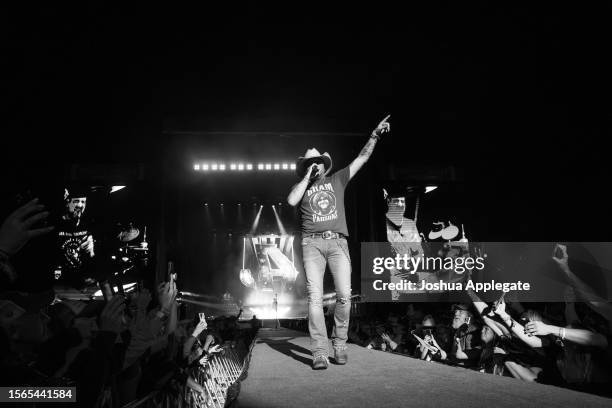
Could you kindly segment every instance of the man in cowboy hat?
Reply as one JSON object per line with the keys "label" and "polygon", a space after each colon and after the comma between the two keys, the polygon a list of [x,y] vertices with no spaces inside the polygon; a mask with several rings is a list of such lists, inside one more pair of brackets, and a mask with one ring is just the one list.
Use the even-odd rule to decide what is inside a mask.
{"label": "man in cowboy hat", "polygon": [[391,129],[387,115],[372,132],[368,141],[358,156],[346,167],[329,176],[333,164],[331,157],[327,152],[322,154],[315,148],[308,149],[303,157],[298,158],[296,169],[301,181],[292,187],[287,200],[289,204],[300,207],[303,256],[307,282],[309,310],[309,325],[314,369],[326,369],[328,365],[328,342],[322,303],[323,291],[323,277],[328,264],[334,279],[337,299],[334,315],[334,328],[332,334],[335,362],[339,364],[346,364],[347,360],[346,344],[349,324],[351,289],[351,267],[347,239],[348,233],[344,205],[344,190],[349,181],[367,161],[381,135]]}

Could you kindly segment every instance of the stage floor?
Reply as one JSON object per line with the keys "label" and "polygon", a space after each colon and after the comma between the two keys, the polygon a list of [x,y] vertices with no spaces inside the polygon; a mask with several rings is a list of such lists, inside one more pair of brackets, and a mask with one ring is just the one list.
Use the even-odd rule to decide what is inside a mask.
{"label": "stage floor", "polygon": [[311,369],[311,357],[309,349],[309,339],[304,333],[283,329],[261,329],[253,349],[247,378],[242,383],[236,406],[243,408],[304,407],[399,407],[413,406],[438,408],[449,407],[509,407],[612,407],[612,400],[551,386],[525,383],[512,378],[495,376],[463,369],[367,349],[349,344],[349,363],[344,366],[331,365],[327,370],[315,371]]}

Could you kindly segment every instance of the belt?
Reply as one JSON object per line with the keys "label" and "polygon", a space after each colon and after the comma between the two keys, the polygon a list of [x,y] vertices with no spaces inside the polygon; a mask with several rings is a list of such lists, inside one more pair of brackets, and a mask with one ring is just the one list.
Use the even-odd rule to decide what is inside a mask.
{"label": "belt", "polygon": [[345,235],[341,233],[337,233],[330,231],[324,231],[326,232],[319,233],[303,234],[302,237],[305,238],[315,238],[332,239],[336,239],[345,238]]}

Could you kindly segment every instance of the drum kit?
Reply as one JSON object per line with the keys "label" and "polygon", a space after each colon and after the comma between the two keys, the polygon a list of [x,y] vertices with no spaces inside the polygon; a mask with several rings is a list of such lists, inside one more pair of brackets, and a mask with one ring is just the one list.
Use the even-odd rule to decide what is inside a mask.
{"label": "drum kit", "polygon": [[141,243],[136,243],[136,239],[140,236],[140,230],[131,223],[126,225],[118,224],[118,232],[116,237],[120,244],[116,253],[111,256],[111,259],[119,264],[118,271],[114,274],[124,274],[131,270],[137,266],[147,267],[149,261],[148,254],[149,249],[147,240],[147,228],[145,225]]}

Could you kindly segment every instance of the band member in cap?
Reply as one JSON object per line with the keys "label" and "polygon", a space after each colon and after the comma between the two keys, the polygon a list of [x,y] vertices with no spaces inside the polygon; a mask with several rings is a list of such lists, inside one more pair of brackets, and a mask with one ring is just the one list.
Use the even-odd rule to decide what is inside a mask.
{"label": "band member in cap", "polygon": [[94,242],[92,234],[83,218],[87,203],[87,189],[74,188],[69,191],[67,189],[64,196],[65,200],[65,211],[57,227],[59,255],[59,264],[58,268],[55,272],[55,278],[74,286],[81,286],[86,278],[83,274],[85,268],[89,262],[94,256]]}
{"label": "band member in cap", "polygon": [[337,299],[334,316],[334,327],[332,335],[335,363],[346,364],[347,360],[346,343],[349,324],[351,288],[351,266],[347,241],[348,231],[345,217],[344,192],[346,185],[369,158],[382,134],[390,131],[389,115],[372,131],[370,138],[357,157],[346,167],[330,175],[332,164],[331,156],[326,152],[322,154],[315,148],[308,149],[303,157],[298,158],[296,169],[298,175],[301,179],[290,191],[287,201],[292,206],[299,206],[300,211],[304,268],[306,273],[309,309],[309,326],[314,369],[326,369],[328,365],[328,342],[323,310],[323,278],[327,264],[333,276]]}

